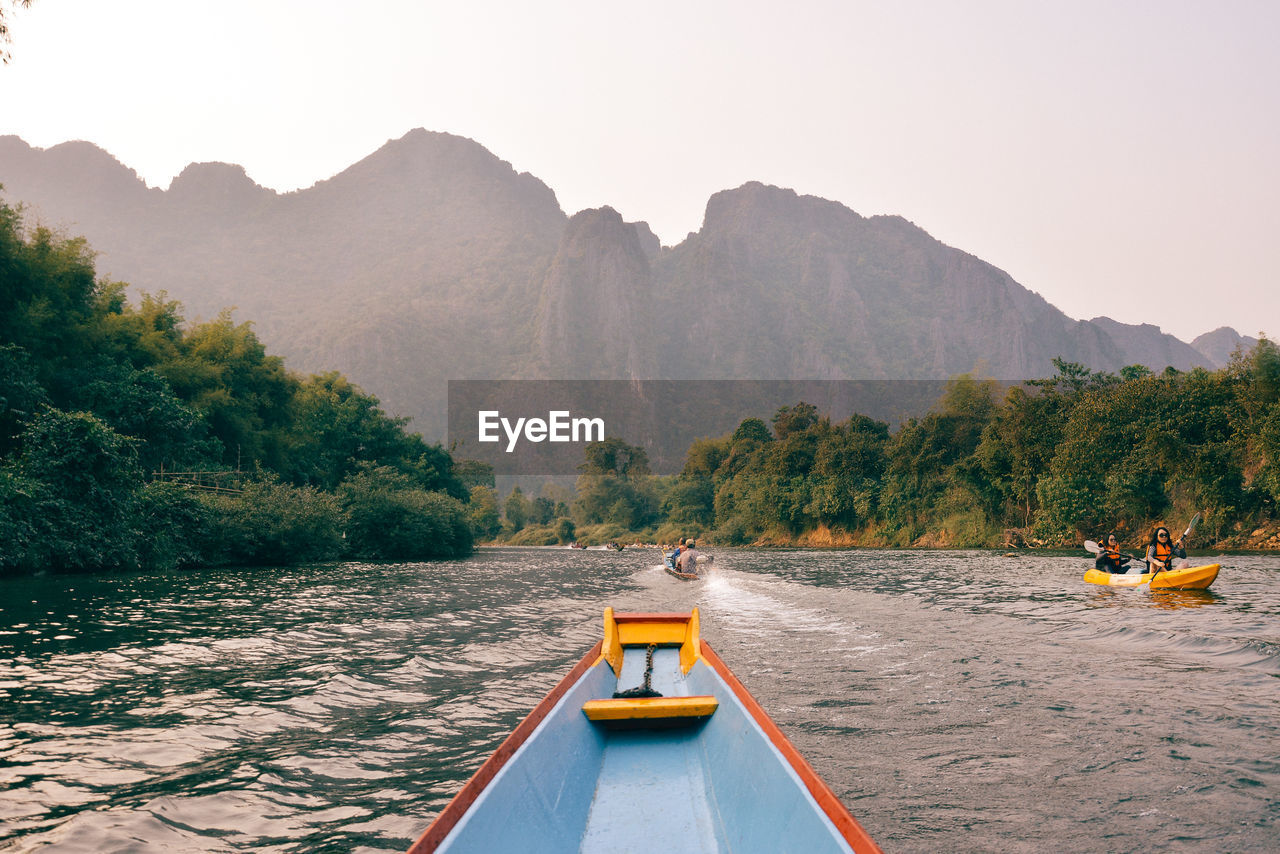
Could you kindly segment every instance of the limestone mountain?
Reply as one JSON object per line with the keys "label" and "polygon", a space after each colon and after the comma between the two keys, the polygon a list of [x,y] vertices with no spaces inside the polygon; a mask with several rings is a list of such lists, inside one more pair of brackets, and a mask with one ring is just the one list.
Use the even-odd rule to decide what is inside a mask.
{"label": "limestone mountain", "polygon": [[663,373],[671,376],[777,378],[938,378],[976,369],[1007,380],[1051,374],[1053,356],[1107,368],[1118,368],[1126,356],[1097,326],[1072,320],[989,263],[938,242],[922,230],[896,215],[864,218],[838,203],[754,183],[711,197],[702,228],[669,253],[659,266],[663,316],[677,318],[681,333],[664,352]]}
{"label": "limestone mountain", "polygon": [[1191,345],[1207,359],[1220,366],[1226,365],[1236,350],[1248,351],[1258,343],[1258,339],[1251,336],[1243,336],[1230,327],[1220,327],[1212,331],[1201,335],[1191,341]]}
{"label": "limestone mountain", "polygon": [[1218,367],[1226,362],[1219,363],[1197,348],[1161,331],[1152,324],[1125,324],[1106,317],[1098,317],[1089,322],[1106,332],[1122,354],[1122,360],[1125,365],[1140,364],[1159,370],[1167,365],[1183,370],[1199,365],[1207,367]]}
{"label": "limestone mountain", "polygon": [[[437,410],[448,378],[506,376],[527,357],[541,283],[567,222],[551,189],[467,139],[419,130],[393,141],[336,176],[303,191],[281,194],[256,186],[239,166],[196,163],[182,172],[166,191],[147,188],[134,172],[87,143],[70,143],[39,152],[13,137],[0,139],[0,179],[9,201],[23,201],[44,223],[87,236],[99,255],[99,271],[149,293],[163,290],[183,303],[188,318],[208,318],[231,306],[240,320],[251,320],[268,346],[301,371],[339,370],[382,399],[391,411],[421,419]],[[440,428],[444,419],[434,415],[425,426]]]}
{"label": "limestone mountain", "polygon": [[523,375],[551,379],[634,379],[657,378],[657,318],[654,312],[653,276],[649,259],[658,240],[646,226],[625,223],[616,211],[608,208],[583,211],[570,219],[541,287],[541,300],[536,320],[536,357]]}
{"label": "limestone mountain", "polygon": [[0,181],[7,201],[27,204],[30,218],[86,237],[99,255],[99,271],[149,293],[165,291],[193,318],[209,318],[229,306],[254,324],[267,346],[300,371],[340,370],[432,438],[442,438],[446,380],[519,378],[812,379],[942,378],[973,369],[1006,380],[1050,375],[1054,356],[1113,371],[1133,362],[1162,367],[1218,366],[1234,332],[1218,330],[1194,348],[1150,326],[1130,326],[1105,318],[1075,321],[989,263],[938,241],[900,216],[863,217],[839,203],[753,182],[710,198],[701,228],[677,246],[664,248],[645,223],[627,223],[609,207],[566,216],[550,188],[465,138],[416,129],[338,174],[303,190],[282,194],[257,185],[239,165],[191,164],[164,190],[147,187],[132,170],[90,143],[72,142],[41,151],[14,137],[0,137]]}

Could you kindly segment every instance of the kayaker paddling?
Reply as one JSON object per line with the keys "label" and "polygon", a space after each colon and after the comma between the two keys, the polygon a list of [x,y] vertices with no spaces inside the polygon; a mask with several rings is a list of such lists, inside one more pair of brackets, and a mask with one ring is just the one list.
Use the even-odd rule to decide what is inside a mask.
{"label": "kayaker paddling", "polygon": [[1158,572],[1174,568],[1189,566],[1183,544],[1183,538],[1179,537],[1177,541],[1172,541],[1169,530],[1163,526],[1159,526],[1154,530],[1145,557],[1150,572]]}
{"label": "kayaker paddling", "polygon": [[1098,552],[1095,562],[1095,568],[1101,571],[1111,573],[1127,573],[1131,557],[1120,552],[1117,536],[1113,533],[1107,535],[1101,548]]}
{"label": "kayaker paddling", "polygon": [[1108,536],[1105,546],[1086,539],[1084,548],[1096,556],[1095,568],[1087,569],[1083,579],[1089,583],[1114,587],[1135,587],[1146,586],[1150,589],[1204,590],[1216,580],[1221,564],[1209,564],[1192,567],[1187,559],[1183,543],[1195,529],[1201,518],[1197,512],[1181,536],[1173,543],[1167,527],[1159,526],[1153,532],[1145,560],[1147,566],[1139,573],[1112,570],[1113,561],[1106,559],[1111,554],[1137,562],[1138,558],[1118,552],[1118,544],[1113,536]]}

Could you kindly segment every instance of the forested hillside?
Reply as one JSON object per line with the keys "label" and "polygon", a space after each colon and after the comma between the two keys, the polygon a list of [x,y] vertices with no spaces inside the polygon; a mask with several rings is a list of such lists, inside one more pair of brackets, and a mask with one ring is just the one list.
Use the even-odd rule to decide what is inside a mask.
{"label": "forested hillside", "polygon": [[287,563],[343,557],[406,558],[464,554],[472,548],[465,489],[444,449],[426,443],[337,372],[300,377],[267,351],[248,323],[235,323],[226,312],[205,323],[185,324],[178,304],[160,293],[130,304],[123,284],[97,278],[90,245],[43,228],[26,229],[20,210],[0,202],[0,572],[159,569],[188,565]]}
{"label": "forested hillside", "polygon": [[685,534],[723,544],[846,546],[1074,546],[1114,531],[1129,548],[1140,548],[1156,521],[1180,528],[1197,513],[1204,515],[1194,544],[1223,548],[1280,549],[1277,508],[1280,497],[1280,348],[1265,338],[1250,351],[1237,351],[1225,369],[1154,372],[1132,365],[1113,375],[1059,359],[1055,376],[1010,387],[966,374],[952,379],[933,410],[896,428],[858,414],[837,424],[806,402],[780,408],[768,424],[757,418],[746,418],[731,435],[694,442],[678,477],[649,477],[642,449],[607,441],[591,451],[572,506],[547,494],[531,500],[518,493],[507,499],[504,537],[519,542],[563,542],[566,531],[589,531],[594,541],[643,539],[670,542]]}
{"label": "forested hillside", "polygon": [[770,430],[745,422],[733,436],[695,448],[673,494],[703,496],[701,501],[668,502],[670,518],[716,531],[724,541],[794,541],[896,545],[1070,545],[1114,531],[1135,547],[1155,521],[1183,524],[1198,512],[1204,515],[1198,542],[1223,546],[1278,547],[1271,528],[1280,494],[1280,349],[1266,339],[1221,370],[1153,373],[1135,365],[1115,375],[1060,361],[1057,376],[1014,387],[1002,396],[996,383],[965,376],[956,378],[933,411],[890,432],[886,426],[858,416],[836,426],[804,404],[779,412]]}

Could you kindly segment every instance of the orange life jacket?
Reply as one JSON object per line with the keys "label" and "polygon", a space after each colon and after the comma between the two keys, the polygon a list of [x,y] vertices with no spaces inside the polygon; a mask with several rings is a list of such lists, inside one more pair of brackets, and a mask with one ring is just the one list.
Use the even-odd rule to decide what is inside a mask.
{"label": "orange life jacket", "polygon": [[1121,554],[1117,549],[1113,549],[1108,546],[1103,546],[1103,557],[1118,564],[1121,558]]}
{"label": "orange life jacket", "polygon": [[1167,565],[1173,554],[1173,546],[1171,541],[1167,541],[1163,543],[1157,540],[1154,546],[1153,555],[1156,559]]}

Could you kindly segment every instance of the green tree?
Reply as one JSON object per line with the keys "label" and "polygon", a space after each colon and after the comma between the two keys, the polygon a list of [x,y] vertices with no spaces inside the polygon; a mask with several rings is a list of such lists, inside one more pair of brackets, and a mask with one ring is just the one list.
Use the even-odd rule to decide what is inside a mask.
{"label": "green tree", "polygon": [[1250,401],[1257,406],[1264,409],[1280,401],[1280,347],[1263,335],[1247,357],[1249,389],[1248,394]]}
{"label": "green tree", "polygon": [[453,474],[465,489],[470,490],[476,486],[483,486],[493,489],[496,483],[494,469],[490,464],[474,460],[454,460],[452,469]]}
{"label": "green tree", "polygon": [[287,372],[280,357],[269,356],[249,323],[233,324],[229,311],[224,311],[214,320],[194,327],[183,338],[178,357],[157,367],[179,396],[205,418],[212,433],[224,446],[223,464],[240,468],[258,464],[273,471],[287,471],[286,428],[293,414],[291,405],[299,386],[298,380]]}
{"label": "green tree", "polygon": [[743,420],[735,430],[731,438],[731,444],[736,445],[746,443],[763,443],[771,441],[773,437],[769,429],[761,419],[752,417]]}
{"label": "green tree", "polygon": [[140,479],[136,459],[136,442],[118,434],[99,419],[88,413],[67,413],[50,407],[37,414],[20,437],[21,451],[9,476],[7,487],[18,508],[6,522],[20,536],[28,536],[25,553],[9,558],[25,570],[49,569],[57,571],[130,568],[136,566],[135,535],[131,527],[135,489]]}
{"label": "green tree", "polygon": [[573,517],[581,525],[609,523],[626,530],[636,530],[656,522],[659,512],[659,500],[649,472],[647,455],[643,448],[629,445],[617,438],[609,437],[602,441],[588,444],[584,452],[585,462],[579,466],[580,475],[577,482],[577,497],[573,505]]}
{"label": "green tree", "polygon": [[178,399],[164,379],[151,368],[135,369],[126,362],[119,363],[95,358],[87,363],[70,403],[76,410],[92,412],[120,434],[137,440],[138,462],[143,475],[149,474],[163,467],[172,470],[190,470],[216,467],[222,455],[222,445],[209,437],[207,425],[201,416]]}
{"label": "green tree", "polygon": [[[767,425],[761,419],[752,417],[743,420],[735,430],[730,438],[727,451],[723,461],[716,471],[715,479],[718,494],[722,485],[731,478],[747,464],[763,446],[770,444],[773,440],[773,436]],[[722,518],[723,514],[717,509],[717,518]]]}
{"label": "green tree", "polygon": [[729,456],[731,436],[718,439],[698,439],[693,442],[687,452],[684,466],[680,477],[713,479],[720,467]]}
{"label": "green tree", "polygon": [[469,520],[474,538],[487,540],[494,537],[501,531],[501,519],[496,492],[492,487],[485,485],[476,485],[471,488],[468,509]]}
{"label": "green tree", "polygon": [[1051,378],[1028,381],[1028,385],[1044,388],[1058,394],[1076,397],[1088,390],[1115,384],[1118,380],[1115,376],[1104,372],[1092,372],[1085,366],[1079,363],[1071,362],[1056,357],[1051,360],[1058,373]]}
{"label": "green tree", "polygon": [[509,495],[503,506],[504,515],[508,526],[513,532],[522,530],[528,522],[529,508],[529,503],[519,486],[516,486]]}
{"label": "green tree", "polygon": [[721,467],[728,458],[732,439],[727,436],[719,439],[696,439],[687,451],[684,466],[680,474],[670,485],[661,501],[661,514],[666,520],[683,528],[693,527],[712,529],[715,523],[715,479]]}
{"label": "green tree", "polygon": [[[393,534],[364,540],[365,555],[463,553],[472,546],[463,500],[468,496],[446,451],[405,430],[405,421],[383,414],[377,401],[334,372],[300,380],[265,350],[248,323],[235,324],[227,311],[210,323],[186,326],[177,305],[162,293],[130,306],[123,283],[96,280],[92,252],[81,238],[66,239],[47,229],[24,230],[21,210],[0,202],[0,492],[0,566],[7,570],[163,568],[195,563],[283,563],[339,557],[348,511],[370,529],[368,507],[380,507]],[[261,473],[240,495],[195,496],[174,483],[145,483],[144,476],[162,469],[216,470],[242,464]],[[397,479],[392,486],[373,486],[370,472]],[[342,487],[351,507],[340,506],[331,491]]]}
{"label": "green tree", "polygon": [[801,433],[809,429],[818,421],[819,415],[816,407],[807,403],[801,402],[792,407],[784,406],[779,408],[775,413],[772,420],[775,436],[780,440],[785,439],[792,434]]}
{"label": "green tree", "polygon": [[876,513],[890,435],[888,425],[860,415],[855,415],[836,428],[825,430],[819,437],[811,473],[813,483],[807,515],[822,523],[852,529],[871,520]]}
{"label": "green tree", "polygon": [[1258,455],[1260,464],[1256,480],[1259,487],[1275,506],[1280,505],[1280,403],[1275,403],[1264,417],[1258,418]]}
{"label": "green tree", "polygon": [[16,449],[18,437],[34,414],[49,403],[48,397],[38,378],[32,361],[24,349],[15,345],[0,344],[0,459]]}
{"label": "green tree", "polygon": [[164,291],[157,295],[143,294],[137,308],[127,302],[124,283],[107,282],[100,285],[95,305],[94,349],[98,354],[131,363],[137,369],[152,368],[173,362],[181,356],[183,337],[181,306],[178,302],[170,300]]}
{"label": "green tree", "polygon": [[1047,469],[1059,443],[1071,399],[1052,388],[1029,391],[1021,386],[1013,386],[1007,393],[1002,405],[985,428],[974,455],[974,461],[981,474],[975,481],[975,493],[980,496],[990,517],[1002,526],[1029,527],[1038,511],[1037,486],[1040,478]]}
{"label": "green tree", "polygon": [[383,412],[377,398],[364,393],[336,371],[308,377],[299,383],[291,405],[292,420],[282,429],[288,437],[283,473],[295,484],[310,484],[331,490],[351,474],[367,465],[386,465],[411,478],[415,486],[427,491],[442,491],[460,499],[467,498],[468,492],[454,475],[452,458],[438,446],[427,445],[419,435],[406,432],[407,419],[390,417]]}
{"label": "green tree", "polygon": [[1169,506],[1165,485],[1177,454],[1179,424],[1174,410],[1176,377],[1152,376],[1113,386],[1098,386],[1084,393],[1074,402],[1047,472],[1036,488],[1042,511],[1035,528],[1042,536],[1054,540],[1077,540],[1079,536],[1157,516]]}
{"label": "green tree", "polygon": [[138,565],[143,569],[165,571],[184,566],[200,565],[208,562],[208,557],[202,550],[202,544],[208,544],[211,519],[211,509],[189,490],[177,484],[156,481],[146,484],[136,491],[133,512],[134,530],[142,534],[135,539]]}
{"label": "green tree", "polygon": [[346,514],[347,550],[355,557],[377,560],[414,560],[465,555],[471,551],[473,542],[472,528],[465,505],[449,495],[419,489],[408,475],[386,466],[366,466],[346,479],[337,492]]}
{"label": "green tree", "polygon": [[528,524],[541,526],[549,524],[554,519],[556,504],[549,497],[540,495],[532,500],[529,505]]}
{"label": "green tree", "polygon": [[1145,366],[1137,364],[1122,367],[1120,373],[1121,380],[1130,381],[1152,376],[1153,372]]}
{"label": "green tree", "polygon": [[611,476],[624,479],[650,474],[647,454],[643,448],[629,445],[619,438],[608,437],[601,441],[589,443],[584,450],[585,461],[578,468],[582,474],[593,476]]}
{"label": "green tree", "polygon": [[560,518],[556,525],[556,536],[559,543],[566,544],[573,542],[576,534],[575,526],[571,519],[567,518]]}
{"label": "green tree", "polygon": [[83,238],[64,238],[44,227],[34,229],[29,237],[24,236],[21,210],[0,202],[0,283],[0,343],[16,346],[28,355],[37,380],[55,405],[62,406],[64,394],[75,385],[63,377],[64,368],[81,364],[90,352],[92,326],[98,289],[95,277],[92,253]]}
{"label": "green tree", "polygon": [[935,409],[922,419],[911,419],[901,427],[887,447],[887,462],[880,500],[881,517],[888,527],[897,531],[907,541],[923,535],[936,521],[958,513],[981,512],[975,481],[982,480],[981,466],[975,455],[988,424],[996,415],[998,384],[991,380],[977,380],[967,374],[952,379]]}
{"label": "green tree", "polygon": [[661,503],[662,516],[669,522],[684,528],[695,527],[705,529],[713,529],[715,522],[715,488],[711,477],[700,475],[687,477],[681,475],[668,489]]}
{"label": "green tree", "polygon": [[40,483],[23,476],[14,465],[0,462],[0,574],[35,571],[43,568],[31,552],[40,534],[40,505],[48,500],[48,490]]}

